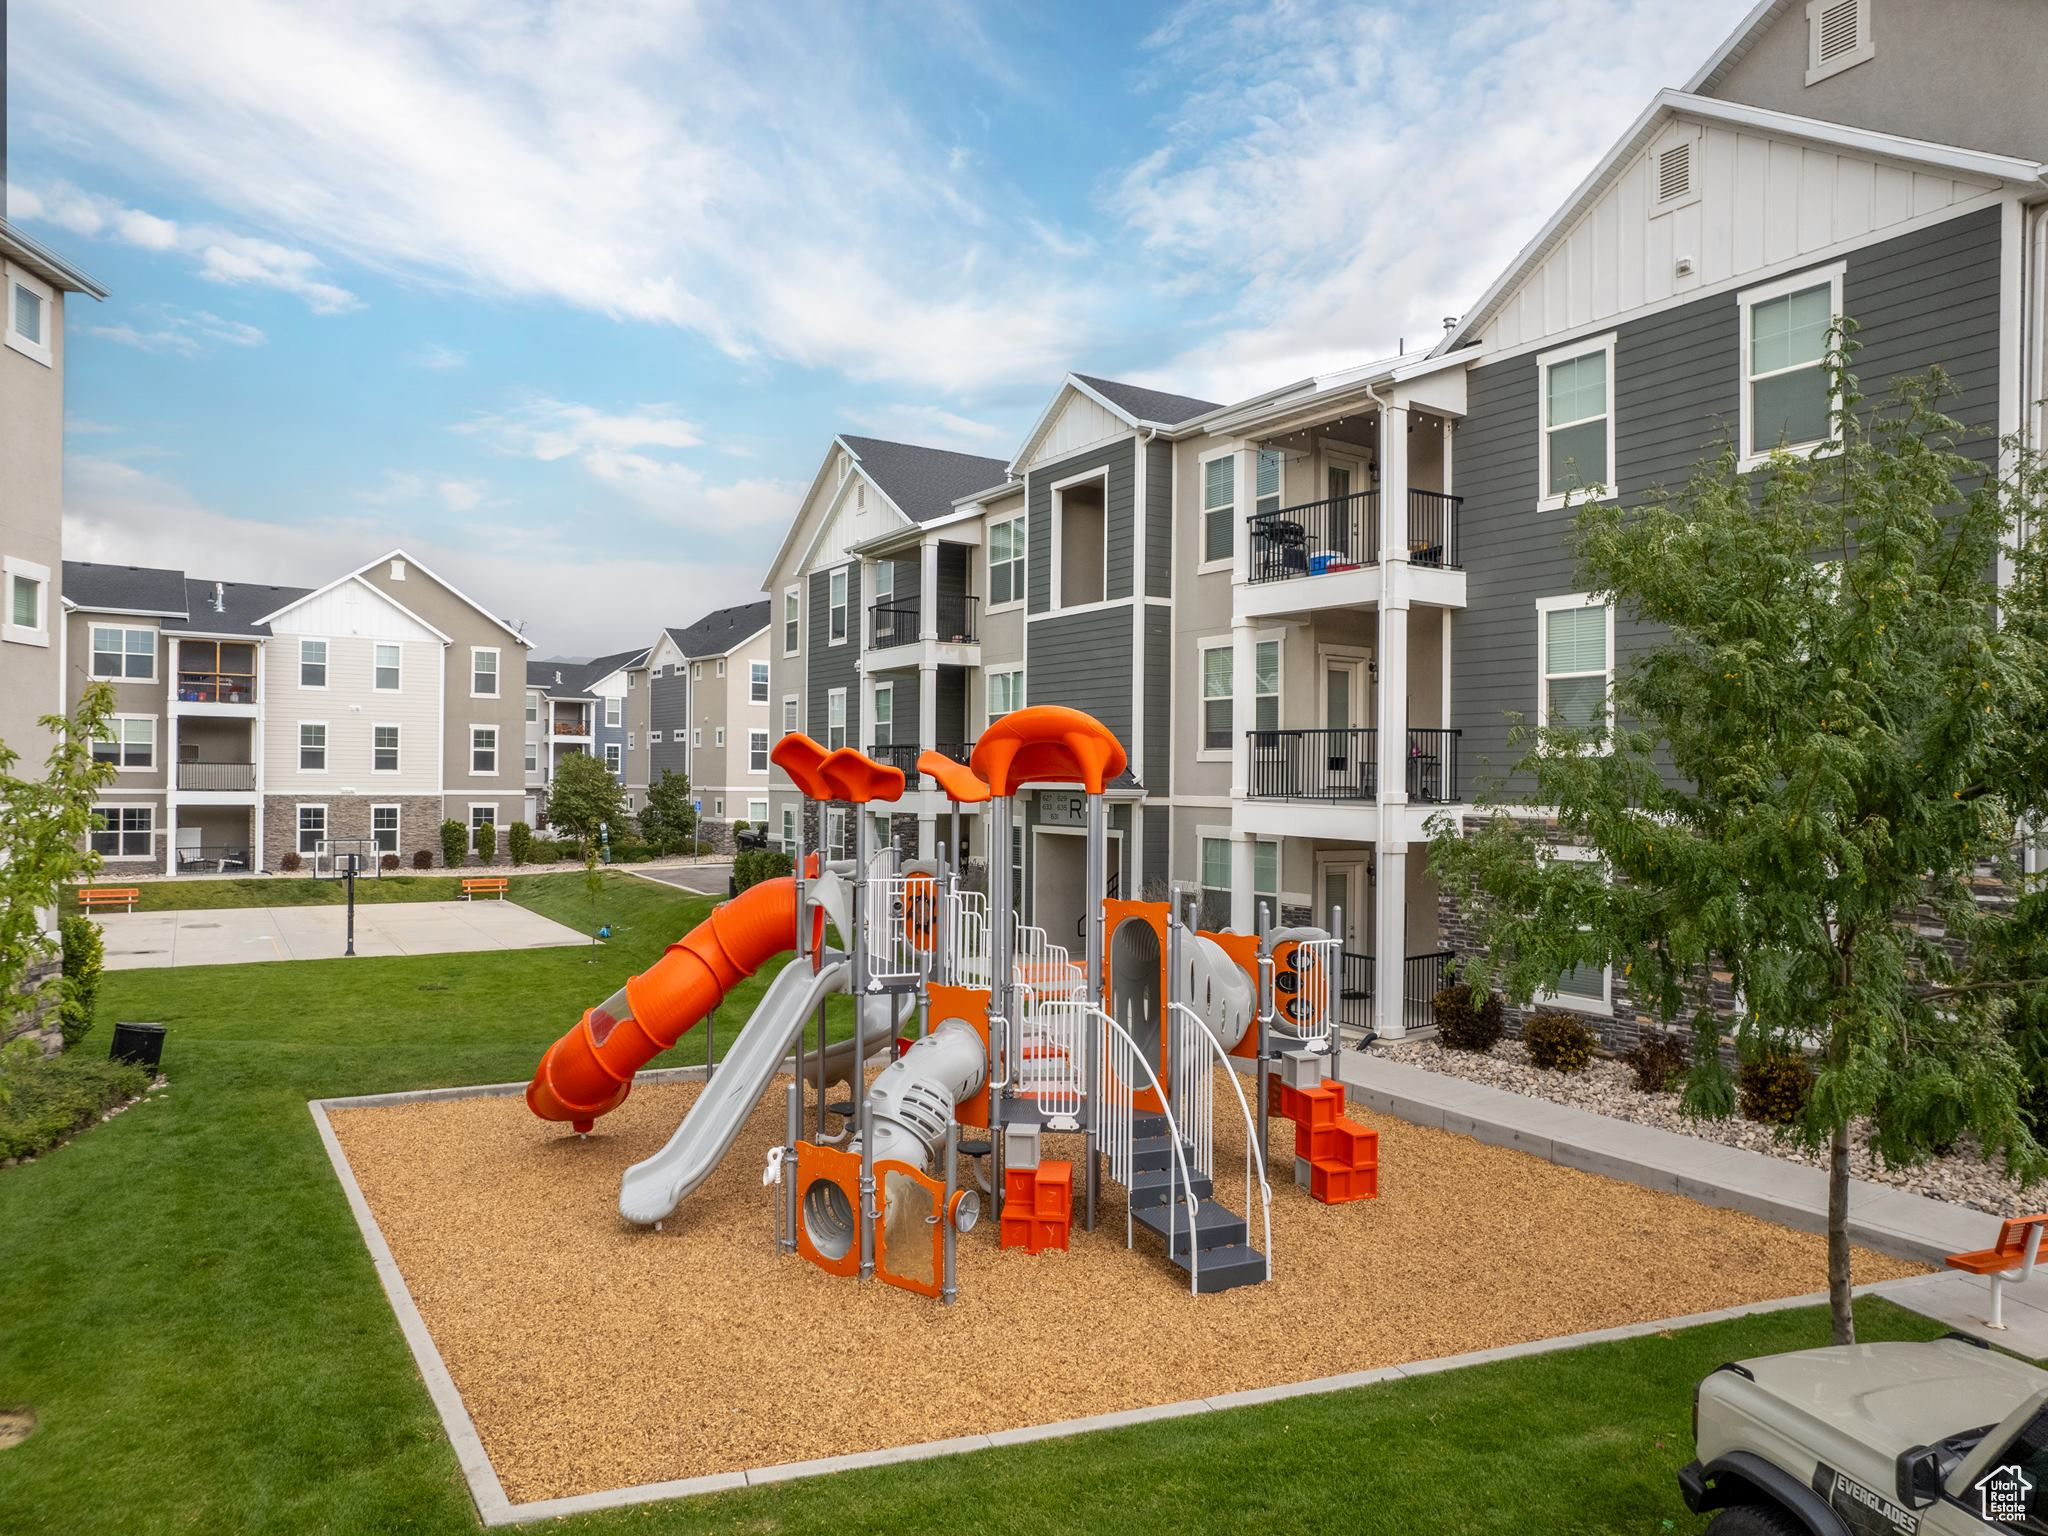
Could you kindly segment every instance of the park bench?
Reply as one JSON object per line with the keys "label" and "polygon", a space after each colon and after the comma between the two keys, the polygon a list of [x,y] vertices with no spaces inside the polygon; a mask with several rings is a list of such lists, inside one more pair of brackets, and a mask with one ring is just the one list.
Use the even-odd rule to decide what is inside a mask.
{"label": "park bench", "polygon": [[501,900],[505,899],[509,882],[505,876],[492,877],[465,877],[462,881],[462,898],[471,901],[480,895],[494,894]]}
{"label": "park bench", "polygon": [[139,895],[139,889],[134,887],[92,887],[79,890],[79,900],[81,907],[87,909],[118,904],[123,905],[126,910],[132,912]]}
{"label": "park bench", "polygon": [[1946,1266],[1959,1271],[1984,1276],[1989,1280],[1991,1300],[1988,1326],[2002,1329],[2002,1292],[2005,1284],[2026,1281],[2033,1272],[2044,1229],[2048,1229],[2048,1212],[2006,1220],[2002,1223],[1994,1246],[1988,1249],[1948,1255],[1945,1259]]}

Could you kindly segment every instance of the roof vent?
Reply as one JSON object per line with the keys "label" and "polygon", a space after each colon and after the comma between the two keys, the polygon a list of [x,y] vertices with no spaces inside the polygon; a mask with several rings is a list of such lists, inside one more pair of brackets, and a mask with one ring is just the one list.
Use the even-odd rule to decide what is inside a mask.
{"label": "roof vent", "polygon": [[223,582],[217,581],[213,584],[211,604],[214,613],[225,613],[225,588]]}
{"label": "roof vent", "polygon": [[1692,183],[1692,142],[1688,139],[1679,141],[1657,154],[1657,201],[1664,204],[1675,202],[1689,195]]}
{"label": "roof vent", "polygon": [[553,676],[553,681],[555,685],[561,685],[563,681],[563,675],[560,669],[555,669]]}
{"label": "roof vent", "polygon": [[1806,11],[1809,27],[1809,66],[1805,76],[1808,85],[1874,57],[1869,0],[1810,0]]}

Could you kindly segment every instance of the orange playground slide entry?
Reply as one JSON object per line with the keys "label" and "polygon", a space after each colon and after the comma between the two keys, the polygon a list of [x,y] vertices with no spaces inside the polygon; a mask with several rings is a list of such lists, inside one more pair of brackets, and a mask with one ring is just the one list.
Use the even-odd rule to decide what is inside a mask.
{"label": "orange playground slide entry", "polygon": [[631,979],[605,1003],[591,1009],[543,1054],[526,1094],[529,1108],[542,1119],[568,1122],[580,1133],[627,1098],[634,1074],[708,1014],[730,990],[774,956],[795,946],[796,883],[788,876],[755,885],[717,908],[651,967]]}

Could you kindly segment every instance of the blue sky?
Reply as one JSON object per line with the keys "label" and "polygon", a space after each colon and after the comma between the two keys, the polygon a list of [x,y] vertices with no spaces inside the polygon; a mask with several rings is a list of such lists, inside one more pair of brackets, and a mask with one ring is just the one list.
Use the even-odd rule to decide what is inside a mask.
{"label": "blue sky", "polygon": [[14,0],[10,38],[8,215],[102,279],[114,296],[68,314],[67,540],[73,556],[178,565],[211,577],[317,583],[398,543],[528,629],[543,651],[608,651],[757,592],[768,559],[833,431],[849,430],[1008,457],[1069,367],[1225,400],[1426,338],[1477,296],[1661,86],[1682,83],[1747,8],[1744,0],[1488,0],[1432,5],[1266,3],[760,6],[498,0],[218,1],[203,8],[138,0]]}

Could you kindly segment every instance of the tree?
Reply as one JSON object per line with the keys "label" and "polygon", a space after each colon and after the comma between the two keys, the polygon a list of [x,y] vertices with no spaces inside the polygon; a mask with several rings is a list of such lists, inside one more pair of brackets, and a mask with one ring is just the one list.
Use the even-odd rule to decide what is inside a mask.
{"label": "tree", "polygon": [[[2041,893],[2013,856],[2022,826],[2048,806],[2048,588],[2039,536],[2045,478],[2035,459],[2006,444],[2010,470],[1992,473],[1954,450],[1966,431],[1941,411],[1942,375],[1902,381],[1880,409],[1865,411],[1849,371],[1848,322],[1831,341],[1829,368],[1840,394],[1831,443],[1809,461],[1781,454],[1753,476],[1739,473],[1732,447],[1698,470],[1683,492],[1633,509],[1595,501],[1578,510],[1571,538],[1590,590],[1664,635],[1615,680],[1611,714],[1588,731],[1515,729],[1524,806],[1553,816],[1562,836],[1597,851],[1597,863],[1546,857],[1532,818],[1498,809],[1468,838],[1438,818],[1431,861],[1484,937],[1463,978],[1525,1002],[1573,965],[1612,965],[1626,974],[1638,1010],[1696,1030],[1687,1110],[1724,1117],[1733,1105],[1709,979],[1721,970],[1743,1005],[1733,1022],[1738,1053],[1810,1049],[1816,1057],[1811,1099],[1792,1134],[1828,1154],[1828,1283],[1836,1342],[1853,1342],[1847,1220],[1852,1127],[1861,1122],[1884,1161],[1909,1163],[1970,1133],[2022,1180],[2041,1176],[2045,1159],[2019,1103],[2024,1079],[2008,1031],[2016,1005],[2037,1006],[2048,963]],[[2008,590],[1996,587],[2000,547],[2029,529]],[[2017,901],[1979,902],[1976,877],[1989,865]]]}
{"label": "tree", "polygon": [[639,819],[641,834],[657,854],[675,853],[694,837],[697,821],[688,775],[665,769],[658,780],[650,785]]}
{"label": "tree", "polygon": [[460,820],[449,818],[441,823],[439,833],[444,867],[457,868],[464,866],[467,861],[469,837],[468,830]]}
{"label": "tree", "polygon": [[614,836],[621,830],[624,818],[623,789],[598,759],[583,752],[566,755],[557,769],[549,792],[547,812],[550,824],[575,836],[587,857],[593,854],[600,827],[609,827]]}
{"label": "tree", "polygon": [[99,856],[91,850],[89,834],[99,827],[93,812],[99,790],[113,779],[113,765],[93,760],[92,741],[104,734],[115,701],[110,686],[97,682],[84,692],[74,717],[46,716],[39,722],[55,739],[40,778],[17,777],[18,751],[0,742],[0,1039],[8,1035],[12,1021],[33,1007],[37,995],[25,984],[30,968],[56,951],[57,939],[45,926],[44,915],[56,908],[63,885],[89,876],[99,868]]}

